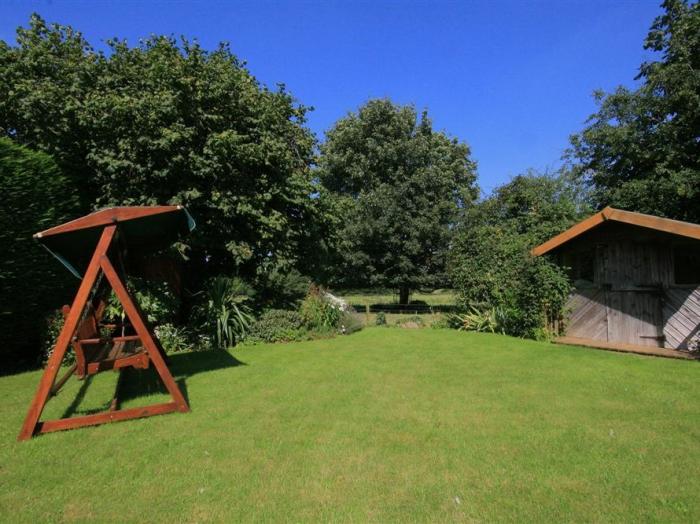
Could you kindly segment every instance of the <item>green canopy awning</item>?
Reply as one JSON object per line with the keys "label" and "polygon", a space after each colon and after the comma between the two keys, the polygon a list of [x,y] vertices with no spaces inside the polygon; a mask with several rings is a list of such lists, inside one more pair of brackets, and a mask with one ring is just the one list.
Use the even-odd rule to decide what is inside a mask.
{"label": "green canopy awning", "polygon": [[75,275],[80,278],[87,267],[104,228],[112,224],[118,224],[120,244],[126,248],[129,257],[142,257],[167,247],[192,231],[195,226],[194,220],[183,206],[129,206],[103,209],[77,219],[36,234],[33,237],[48,250]]}

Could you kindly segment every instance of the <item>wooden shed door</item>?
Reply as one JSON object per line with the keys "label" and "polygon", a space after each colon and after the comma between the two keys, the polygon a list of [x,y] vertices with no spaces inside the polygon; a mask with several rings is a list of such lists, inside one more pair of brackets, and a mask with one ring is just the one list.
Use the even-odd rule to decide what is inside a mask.
{"label": "wooden shed door", "polygon": [[652,291],[630,290],[604,290],[597,288],[578,290],[571,296],[567,306],[571,313],[567,327],[567,336],[604,341],[656,347],[663,347],[663,327],[662,304],[660,294]]}
{"label": "wooden shed door", "polygon": [[655,347],[663,347],[663,327],[661,294],[652,291],[630,290],[619,291],[611,290],[605,292],[606,296],[608,341]]}
{"label": "wooden shed door", "polygon": [[566,308],[571,311],[571,315],[568,321],[566,331],[567,336],[588,339],[608,341],[607,318],[607,309],[605,291],[597,288],[589,288],[576,290],[569,299]]}

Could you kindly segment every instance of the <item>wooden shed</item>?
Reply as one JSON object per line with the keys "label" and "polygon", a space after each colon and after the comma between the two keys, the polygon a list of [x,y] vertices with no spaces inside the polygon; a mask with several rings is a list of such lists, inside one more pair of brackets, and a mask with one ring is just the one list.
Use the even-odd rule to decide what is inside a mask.
{"label": "wooden shed", "polygon": [[535,248],[532,252],[537,256],[547,254],[569,271],[574,287],[567,309],[565,342],[624,350],[663,348],[687,352],[696,349],[700,340],[700,225],[616,209],[608,207]]}

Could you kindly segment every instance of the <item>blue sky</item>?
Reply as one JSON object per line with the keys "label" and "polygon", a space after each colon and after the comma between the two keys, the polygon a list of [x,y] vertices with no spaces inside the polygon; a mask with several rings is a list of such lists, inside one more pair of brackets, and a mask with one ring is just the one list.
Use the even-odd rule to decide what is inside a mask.
{"label": "blue sky", "polygon": [[319,137],[338,119],[370,98],[382,97],[428,109],[435,126],[468,143],[479,166],[479,184],[486,192],[528,168],[556,169],[571,134],[581,129],[585,120],[596,109],[590,94],[597,88],[609,90],[620,84],[631,86],[640,63],[650,55],[642,49],[643,40],[654,17],[660,13],[659,1],[637,0],[506,0],[447,2],[381,1],[367,2],[240,2],[30,1],[4,0],[0,5],[0,40],[14,41],[15,27],[26,24],[30,13],[35,10],[48,20],[75,26],[97,47],[107,38],[118,36],[134,43],[153,32],[195,37],[209,49],[226,40],[259,80],[270,86],[282,81],[301,103],[314,107],[308,122]]}

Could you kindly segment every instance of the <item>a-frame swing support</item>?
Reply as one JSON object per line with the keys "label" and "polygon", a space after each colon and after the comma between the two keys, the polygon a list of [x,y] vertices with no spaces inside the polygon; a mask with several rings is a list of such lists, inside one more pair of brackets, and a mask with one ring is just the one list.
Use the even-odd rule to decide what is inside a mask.
{"label": "a-frame swing support", "polygon": [[[49,359],[17,440],[29,440],[33,435],[117,421],[168,413],[175,411],[185,412],[189,411],[189,406],[166,364],[163,351],[150,329],[140,309],[126,288],[110,259],[108,253],[117,235],[117,223],[104,226],[96,247],[56,342],[55,348]],[[145,351],[172,398],[171,402],[56,420],[40,421],[41,414],[51,394],[63,359],[80,322],[81,317],[100,272],[104,274],[122,305]]]}

